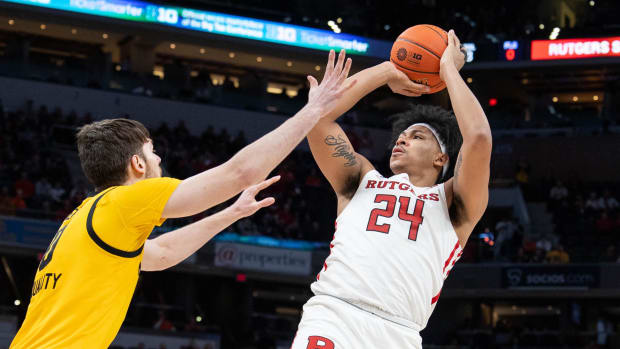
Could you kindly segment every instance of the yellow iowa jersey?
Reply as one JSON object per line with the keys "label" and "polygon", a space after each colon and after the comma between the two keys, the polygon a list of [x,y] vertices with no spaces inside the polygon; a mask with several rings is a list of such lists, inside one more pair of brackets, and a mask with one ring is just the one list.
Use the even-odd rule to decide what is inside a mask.
{"label": "yellow iowa jersey", "polygon": [[110,188],[86,200],[65,219],[42,259],[36,273],[30,302],[25,319],[11,345],[10,349],[87,348],[107,348],[115,337],[124,319],[138,279],[144,243],[155,225],[160,225],[165,221],[161,217],[164,207],[180,181],[172,178],[151,178],[130,185]]}

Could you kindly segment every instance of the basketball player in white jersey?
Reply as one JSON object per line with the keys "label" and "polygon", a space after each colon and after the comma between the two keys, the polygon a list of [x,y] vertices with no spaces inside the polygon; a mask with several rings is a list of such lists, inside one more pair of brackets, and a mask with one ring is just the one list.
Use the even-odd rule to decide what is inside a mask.
{"label": "basketball player in white jersey", "polygon": [[394,125],[394,142],[389,165],[394,175],[385,177],[378,173],[369,161],[354,151],[345,134],[335,120],[371,91],[387,83],[394,92],[410,96],[418,96],[428,90],[410,81],[389,62],[366,69],[351,77],[358,83],[344,95],[335,111],[318,123],[307,136],[314,158],[336,193],[338,202],[336,228],[330,254],[311,288],[315,295],[304,305],[304,311],[292,349],[423,348],[419,333],[426,325],[439,297],[444,281],[459,258],[472,230],[487,207],[489,174],[492,140],[490,128],[482,107],[459,74],[465,58],[454,32],[449,31],[448,46],[441,59],[440,76],[447,86],[454,113],[435,106],[418,106],[400,115]]}

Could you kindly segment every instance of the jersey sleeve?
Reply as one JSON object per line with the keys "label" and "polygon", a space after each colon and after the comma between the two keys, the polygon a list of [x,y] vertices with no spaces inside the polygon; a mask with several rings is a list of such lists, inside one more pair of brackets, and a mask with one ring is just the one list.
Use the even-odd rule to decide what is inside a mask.
{"label": "jersey sleeve", "polygon": [[162,216],[163,210],[170,197],[181,181],[177,179],[167,177],[146,179],[128,186],[122,186],[110,192],[111,198],[118,210],[126,227],[132,229],[136,229],[141,230],[146,229],[150,232],[154,226],[163,224],[165,220]]}

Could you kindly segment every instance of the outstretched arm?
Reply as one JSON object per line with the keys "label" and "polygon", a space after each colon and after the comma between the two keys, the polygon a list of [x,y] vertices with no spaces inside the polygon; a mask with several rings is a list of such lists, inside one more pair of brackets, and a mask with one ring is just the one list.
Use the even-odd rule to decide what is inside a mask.
{"label": "outstretched arm", "polygon": [[485,114],[478,100],[460,76],[459,70],[464,63],[464,53],[459,50],[460,42],[452,30],[448,34],[449,43],[441,59],[440,75],[447,87],[454,112],[463,138],[463,142],[455,166],[454,177],[445,184],[448,192],[452,189],[451,205],[457,205],[458,218],[455,225],[462,246],[464,246],[476,223],[480,220],[488,204],[488,186],[490,174],[490,162],[492,147],[492,139],[491,130]]}
{"label": "outstretched arm", "polygon": [[[386,84],[395,92],[408,96],[418,96],[429,91],[428,87],[410,81],[406,75],[395,68],[391,62],[385,62],[366,69],[349,78],[357,83],[339,99],[337,104],[312,130],[308,135],[308,141],[313,155],[319,167],[330,183],[339,198],[339,211],[346,205],[347,199],[357,187],[362,176],[373,168],[372,164],[365,158],[355,151],[345,133],[335,120],[350,109],[365,96],[376,89]],[[330,72],[326,71],[326,76]]]}
{"label": "outstretched arm", "polygon": [[194,253],[221,231],[240,219],[252,215],[261,208],[269,206],[276,201],[270,197],[257,202],[254,197],[261,191],[281,178],[277,176],[250,187],[244,191],[234,204],[221,211],[199,221],[145,242],[143,259],[141,265],[142,271],[155,271],[167,269],[183,261]]}
{"label": "outstretched arm", "polygon": [[354,85],[354,81],[345,84],[351,64],[350,58],[344,65],[344,50],[340,54],[340,58],[334,67],[335,53],[331,50],[326,71],[330,72],[320,85],[315,84],[311,86],[308,103],[294,116],[286,121],[280,126],[241,150],[228,161],[217,167],[188,178],[181,183],[170,197],[163,211],[162,218],[172,218],[189,216],[203,211],[213,206],[229,199],[251,185],[261,181],[294,149],[321,118],[331,113],[336,105],[335,101],[343,95],[350,87]]}

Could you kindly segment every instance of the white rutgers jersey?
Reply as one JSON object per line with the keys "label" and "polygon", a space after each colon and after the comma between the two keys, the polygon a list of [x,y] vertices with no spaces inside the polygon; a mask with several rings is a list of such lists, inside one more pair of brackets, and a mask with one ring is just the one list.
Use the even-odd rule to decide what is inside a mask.
{"label": "white rutgers jersey", "polygon": [[443,184],[425,188],[412,186],[407,174],[401,174],[386,178],[380,175],[375,169],[364,176],[354,196],[336,220],[336,230],[331,245],[331,252],[311,288],[315,295],[329,295],[346,301],[363,309],[397,322],[412,323],[421,330],[425,327],[439,297],[444,281],[463,252],[450,219]]}

